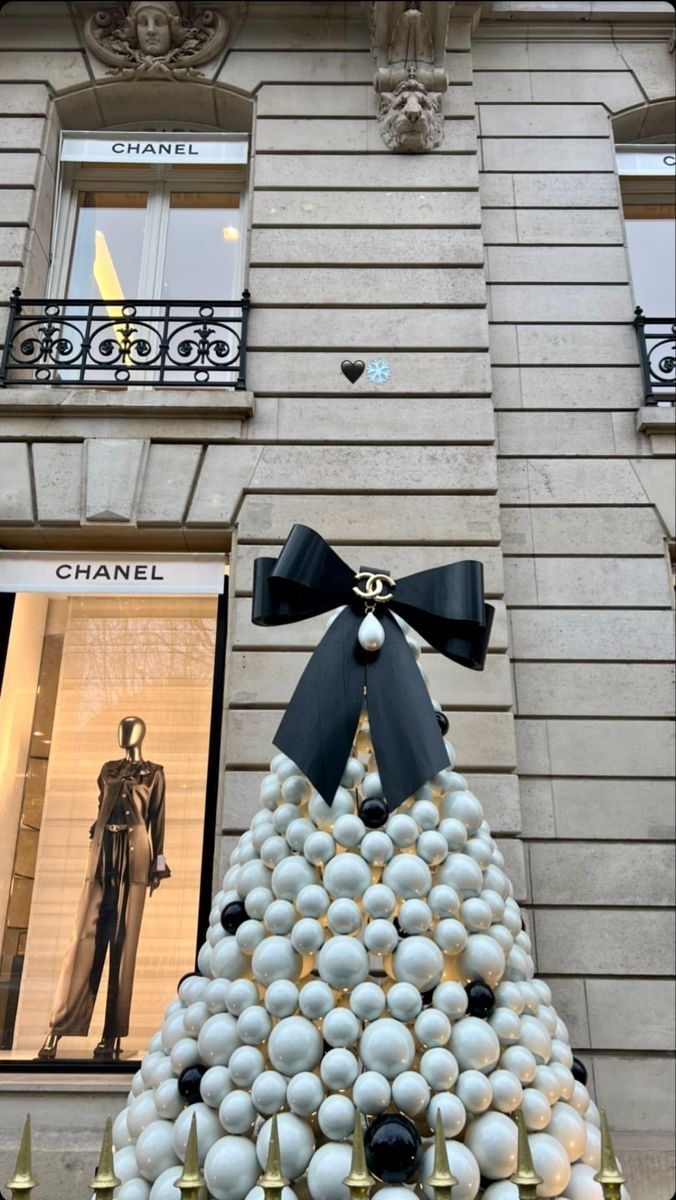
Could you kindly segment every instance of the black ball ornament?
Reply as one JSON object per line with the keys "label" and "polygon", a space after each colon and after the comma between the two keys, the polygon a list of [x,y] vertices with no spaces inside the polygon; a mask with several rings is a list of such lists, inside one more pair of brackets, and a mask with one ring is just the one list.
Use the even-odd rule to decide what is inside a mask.
{"label": "black ball ornament", "polygon": [[404,1115],[386,1113],[376,1118],[368,1128],[364,1140],[367,1164],[370,1171],[379,1179],[386,1183],[401,1184],[411,1179],[418,1168],[422,1155],[422,1144],[420,1135],[412,1122]]}
{"label": "black ball ornament", "polygon": [[443,711],[435,711],[435,716],[440,728],[442,735],[445,737],[449,730],[449,719]]}
{"label": "black ball ornament", "polygon": [[244,902],[240,901],[230,901],[223,909],[221,915],[221,924],[226,933],[231,934],[235,934],[240,925],[247,919],[247,915]]}
{"label": "black ball ornament", "polygon": [[365,826],[370,829],[378,829],[385,825],[389,816],[389,811],[386,801],[381,797],[371,797],[363,800],[359,810],[359,815]]}
{"label": "black ball ornament", "polygon": [[583,1061],[575,1057],[574,1056],[571,1068],[571,1072],[576,1081],[584,1085],[587,1085],[588,1075],[588,1071]]}
{"label": "black ball ornament", "polygon": [[467,985],[465,989],[468,999],[468,1013],[474,1017],[483,1018],[487,1017],[491,1012],[495,1006],[495,998],[492,989],[486,984],[480,981],[476,981]]}
{"label": "black ball ornament", "polygon": [[208,1068],[203,1065],[192,1065],[185,1068],[179,1076],[177,1085],[179,1093],[189,1106],[201,1101],[201,1094],[200,1087],[202,1078]]}

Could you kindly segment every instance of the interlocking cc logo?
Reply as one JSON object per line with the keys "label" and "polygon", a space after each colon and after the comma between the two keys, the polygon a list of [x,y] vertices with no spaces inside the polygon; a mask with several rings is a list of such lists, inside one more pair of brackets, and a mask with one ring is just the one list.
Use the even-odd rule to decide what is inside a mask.
{"label": "interlocking cc logo", "polygon": [[355,594],[370,604],[387,602],[393,598],[393,591],[384,592],[384,586],[388,585],[391,589],[395,589],[395,581],[388,575],[384,573],[377,573],[366,571],[361,571],[355,574],[355,580],[366,580],[363,588],[356,585],[352,589]]}

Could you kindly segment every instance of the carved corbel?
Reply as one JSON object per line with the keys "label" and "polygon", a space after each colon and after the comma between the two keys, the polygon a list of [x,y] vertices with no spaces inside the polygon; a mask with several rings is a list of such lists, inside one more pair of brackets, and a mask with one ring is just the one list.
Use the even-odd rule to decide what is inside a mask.
{"label": "carved corbel", "polygon": [[387,146],[394,151],[406,153],[422,153],[432,150],[442,142],[443,134],[442,97],[448,86],[445,63],[447,30],[451,4],[448,0],[374,0],[371,12],[372,44],[376,59],[374,87],[380,98],[378,114],[379,129]]}

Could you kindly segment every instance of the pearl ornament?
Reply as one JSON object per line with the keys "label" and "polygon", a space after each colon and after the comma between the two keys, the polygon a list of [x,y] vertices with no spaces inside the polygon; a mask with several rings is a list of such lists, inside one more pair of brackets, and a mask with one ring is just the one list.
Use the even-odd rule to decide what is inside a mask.
{"label": "pearl ornament", "polygon": [[586,1124],[581,1116],[569,1104],[559,1101],[552,1108],[550,1121],[546,1131],[550,1135],[556,1138],[564,1148],[571,1163],[580,1159],[585,1150],[587,1142]]}
{"label": "pearl ornament", "polygon": [[530,1050],[520,1045],[511,1045],[502,1051],[500,1062],[501,1067],[514,1073],[521,1082],[528,1084],[533,1081],[537,1067],[536,1061]]}
{"label": "pearl ornament", "polygon": [[400,849],[405,849],[414,846],[420,833],[417,822],[409,815],[405,813],[397,812],[390,817],[387,824],[386,831],[395,846]]}
{"label": "pearl ornament", "polygon": [[551,1118],[551,1107],[546,1097],[534,1087],[528,1087],[524,1090],[521,1107],[526,1127],[530,1133],[545,1130]]}
{"label": "pearl ornament", "polygon": [[247,1137],[227,1136],[218,1140],[207,1153],[204,1164],[204,1175],[209,1194],[215,1200],[242,1200],[256,1183],[260,1168],[253,1143]]}
{"label": "pearl ornament", "polygon": [[381,884],[375,884],[367,888],[362,898],[362,905],[366,913],[374,919],[391,917],[397,907],[397,898],[391,888]]}
{"label": "pearl ornament", "polygon": [[302,956],[316,954],[324,944],[325,936],[324,929],[320,922],[312,918],[302,918],[294,927],[291,933],[291,944],[296,952]]}
{"label": "pearl ornament", "polygon": [[386,999],[387,1007],[392,1016],[397,1020],[406,1023],[413,1022],[422,1009],[422,999],[419,989],[409,982],[395,983],[389,990]]}
{"label": "pearl ornament", "polygon": [[400,928],[408,935],[425,933],[432,923],[432,912],[428,905],[423,901],[415,899],[405,901],[401,907],[397,918]]}
{"label": "pearl ornament", "polygon": [[385,631],[381,623],[375,615],[368,612],[359,625],[357,636],[359,643],[363,649],[370,653],[376,653],[382,646],[385,639]]}
{"label": "pearl ornament", "polygon": [[361,1025],[354,1013],[348,1009],[341,1007],[336,1007],[323,1018],[322,1029],[323,1037],[326,1043],[333,1047],[347,1047],[355,1044],[361,1034]]}
{"label": "pearl ornament", "polygon": [[255,1079],[265,1069],[265,1061],[260,1050],[252,1046],[240,1046],[231,1054],[228,1067],[233,1083],[240,1087],[250,1087]]}
{"label": "pearl ornament", "polygon": [[267,1040],[272,1027],[271,1017],[263,1006],[252,1006],[244,1011],[237,1020],[237,1033],[240,1041],[246,1045],[259,1045]]}
{"label": "pearl ornament", "polygon": [[571,1166],[566,1151],[559,1141],[547,1133],[536,1133],[529,1137],[529,1141],[535,1172],[544,1180],[538,1189],[540,1196],[546,1198],[560,1196],[564,1193],[571,1177]]}
{"label": "pearl ornament", "polygon": [[281,1020],[273,1029],[268,1042],[268,1056],[273,1067],[285,1076],[291,1076],[298,1072],[313,1070],[321,1060],[322,1052],[322,1038],[316,1027],[306,1018],[298,1016],[291,1016]]}
{"label": "pearl ornament", "polygon": [[282,936],[289,934],[295,923],[296,917],[296,911],[293,904],[285,900],[274,900],[266,909],[264,916],[264,924],[269,933],[273,935]]}
{"label": "pearl ornament", "polygon": [[316,883],[303,887],[296,896],[295,907],[300,916],[307,917],[319,918],[326,914],[331,901],[329,896],[325,889]]}
{"label": "pearl ornament", "polygon": [[387,833],[381,830],[374,830],[365,834],[360,846],[360,852],[364,860],[371,866],[383,866],[391,860],[394,853],[393,843]]}
{"label": "pearl ornament", "polygon": [[451,1023],[447,1015],[435,1008],[429,1008],[420,1013],[415,1022],[414,1029],[415,1036],[420,1046],[426,1049],[445,1045],[449,1042],[451,1035]]}
{"label": "pearl ornament", "polygon": [[348,1176],[351,1167],[352,1149],[351,1145],[336,1143],[327,1143],[319,1148],[312,1157],[307,1172],[307,1185],[312,1200],[349,1200],[350,1192],[342,1181]]}
{"label": "pearl ornament", "polygon": [[270,1015],[276,1018],[285,1018],[296,1012],[299,1000],[299,990],[293,982],[281,979],[274,982],[267,989],[264,999],[264,1004]]}
{"label": "pearl ornament", "polygon": [[221,1126],[227,1133],[239,1135],[247,1135],[252,1131],[256,1117],[256,1110],[249,1092],[242,1090],[235,1090],[225,1097],[220,1106],[218,1116]]}
{"label": "pearl ornament", "polygon": [[492,1072],[490,1078],[493,1093],[492,1104],[497,1111],[504,1113],[512,1113],[522,1104],[523,1090],[521,1083],[508,1071],[497,1069]]}
{"label": "pearl ornament", "polygon": [[352,899],[342,898],[332,902],[326,915],[329,928],[335,934],[349,935],[356,932],[361,928],[362,916],[359,906]]}
{"label": "pearl ornament", "polygon": [[491,1180],[509,1179],[516,1169],[518,1133],[515,1122],[501,1112],[488,1112],[476,1118],[469,1126],[465,1136],[465,1144],[475,1157],[482,1175]]}
{"label": "pearl ornament", "polygon": [[[301,1176],[310,1162],[314,1149],[314,1138],[310,1126],[296,1115],[287,1113],[281,1113],[277,1116],[282,1174],[293,1181]],[[267,1161],[272,1129],[272,1118],[263,1124],[256,1137],[256,1152],[260,1166],[264,1169]]]}
{"label": "pearl ornament", "polygon": [[505,969],[505,956],[499,944],[493,939],[482,933],[470,934],[466,945],[458,960],[458,969],[468,982],[473,981],[482,981],[494,989],[500,981]]}
{"label": "pearl ornament", "polygon": [[292,1112],[300,1117],[309,1117],[318,1110],[325,1096],[324,1086],[318,1076],[311,1072],[300,1072],[289,1080],[286,1091],[287,1102]]}
{"label": "pearl ornament", "polygon": [[411,983],[422,992],[434,987],[440,982],[444,966],[443,954],[437,945],[430,938],[414,936],[406,939],[399,944],[394,954],[393,967],[397,980]]}
{"label": "pearl ornament", "polygon": [[376,983],[365,982],[358,985],[350,995],[350,1008],[357,1018],[367,1021],[373,1021],[382,1015],[386,1006],[386,998],[384,992]]}
{"label": "pearl ornament", "polygon": [[[453,1200],[475,1200],[479,1192],[480,1186],[480,1173],[478,1165],[474,1156],[464,1144],[455,1140],[446,1141],[446,1151],[451,1172],[459,1182],[453,1188]],[[425,1153],[422,1162],[421,1173],[425,1195],[432,1199],[435,1193],[426,1181],[432,1173],[434,1161],[434,1146],[430,1145]]]}
{"label": "pearl ornament", "polygon": [[258,1112],[264,1115],[271,1115],[281,1110],[286,1101],[287,1085],[286,1081],[282,1075],[275,1071],[264,1071],[254,1080],[251,1090],[251,1098]]}
{"label": "pearl ornament", "polygon": [[143,1178],[150,1182],[154,1182],[162,1172],[179,1162],[174,1148],[173,1139],[174,1126],[171,1122],[163,1120],[155,1120],[146,1126],[138,1136],[135,1146],[135,1155],[138,1168]]}
{"label": "pearl ornament", "polygon": [[354,1082],[352,1093],[354,1103],[358,1110],[366,1115],[375,1116],[383,1112],[389,1107],[392,1097],[392,1089],[390,1083],[381,1073],[374,1071],[363,1071]]}
{"label": "pearl ornament", "polygon": [[352,1086],[359,1074],[360,1068],[355,1055],[345,1048],[334,1048],[324,1055],[320,1065],[320,1076],[328,1091],[344,1091]]}
{"label": "pearl ornament", "polygon": [[369,952],[378,956],[391,954],[397,946],[399,938],[396,928],[389,920],[376,920],[369,922],[364,931],[364,944]]}
{"label": "pearl ornament", "polygon": [[447,1049],[440,1047],[434,1047],[424,1052],[420,1060],[420,1071],[423,1077],[434,1092],[449,1091],[457,1080],[459,1071],[457,1062],[453,1054]]}
{"label": "pearl ornament", "polygon": [[368,974],[368,955],[363,945],[353,937],[335,936],[324,943],[319,953],[317,963],[320,977],[331,987],[343,990],[351,988],[364,981]]}
{"label": "pearl ornament", "polygon": [[488,1077],[479,1071],[475,1070],[463,1071],[458,1077],[455,1086],[455,1093],[461,1101],[467,1111],[473,1115],[479,1114],[487,1110],[492,1102],[492,1086]]}
{"label": "pearl ornament", "polygon": [[355,1120],[355,1110],[351,1099],[345,1095],[334,1094],[327,1097],[322,1103],[318,1111],[317,1120],[322,1133],[329,1139],[333,1141],[341,1141],[349,1137],[354,1128]]}
{"label": "pearl ornament", "polygon": [[319,980],[313,980],[303,986],[299,995],[299,1005],[301,1013],[310,1020],[316,1020],[325,1016],[334,1006],[334,996],[328,985]]}
{"label": "pearl ornament", "polygon": [[398,1021],[387,1018],[382,1018],[367,1026],[361,1037],[359,1047],[360,1057],[366,1069],[376,1071],[391,1080],[403,1071],[411,1069],[415,1056],[415,1047],[413,1039],[407,1028]]}
{"label": "pearl ornament", "polygon": [[365,826],[363,820],[355,814],[344,814],[339,816],[335,823],[333,834],[336,843],[346,849],[355,849],[361,842],[365,834]]}
{"label": "pearl ornament", "polygon": [[430,1088],[425,1079],[415,1071],[406,1071],[397,1076],[392,1083],[392,1096],[393,1102],[399,1111],[410,1117],[416,1117],[426,1110],[430,1100]]}
{"label": "pearl ornament", "polygon": [[427,1123],[430,1130],[436,1130],[437,1113],[441,1113],[442,1126],[446,1137],[451,1138],[457,1137],[466,1124],[466,1114],[464,1106],[458,1097],[451,1093],[439,1093],[432,1097],[428,1106],[426,1114]]}
{"label": "pearl ornament", "polygon": [[200,1088],[202,1099],[211,1107],[217,1109],[226,1095],[234,1088],[228,1069],[223,1066],[215,1066],[208,1069],[202,1077]]}
{"label": "pearl ornament", "polygon": [[201,1060],[206,1066],[221,1065],[227,1065],[230,1057],[238,1042],[235,1017],[230,1014],[216,1014],[207,1020],[200,1031],[197,1044]]}
{"label": "pearl ornament", "polygon": [[296,952],[291,941],[284,937],[278,936],[270,936],[262,941],[253,954],[252,963],[252,970],[257,980],[266,987],[277,980],[294,980],[299,977],[302,965],[301,958]]}
{"label": "pearl ornament", "polygon": [[468,1002],[468,997],[466,989],[459,982],[449,981],[440,984],[434,991],[433,1000],[434,1006],[442,1011],[452,1020],[460,1019],[467,1012]]}

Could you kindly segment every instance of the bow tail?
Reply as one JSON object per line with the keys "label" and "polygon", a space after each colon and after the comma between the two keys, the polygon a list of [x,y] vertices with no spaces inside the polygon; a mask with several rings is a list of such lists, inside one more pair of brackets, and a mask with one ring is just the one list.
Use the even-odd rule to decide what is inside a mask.
{"label": "bow tail", "polygon": [[378,770],[390,811],[395,808],[433,776],[449,765],[448,756],[426,685],[397,622],[389,614],[382,617],[386,630],[385,640],[376,657],[369,661],[367,669],[367,704],[372,741]]}
{"label": "bow tail", "polygon": [[311,657],[298,683],[274,738],[274,744],[294,761],[327,803],[331,804],[344,772],[352,747],[364,697],[365,667],[359,656],[357,633],[360,617],[346,608],[334,621]]}

